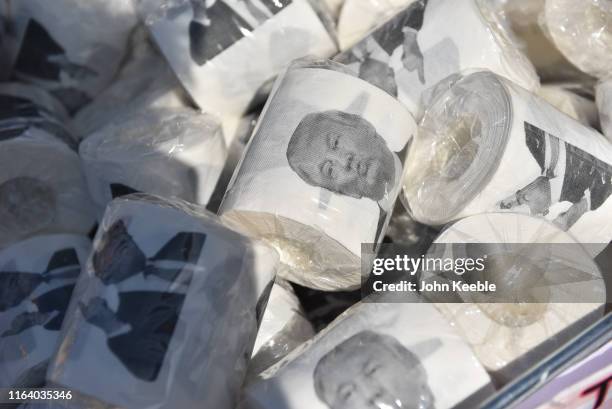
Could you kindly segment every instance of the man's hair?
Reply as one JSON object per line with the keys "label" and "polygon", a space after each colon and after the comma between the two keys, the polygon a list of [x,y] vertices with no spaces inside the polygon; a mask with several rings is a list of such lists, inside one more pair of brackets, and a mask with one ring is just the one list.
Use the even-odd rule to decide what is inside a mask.
{"label": "man's hair", "polygon": [[320,400],[325,402],[325,389],[326,385],[323,382],[323,376],[328,369],[336,364],[335,359],[339,351],[349,349],[356,347],[361,348],[369,348],[372,346],[383,346],[392,352],[396,359],[400,360],[403,365],[409,368],[414,367],[420,367],[421,363],[419,359],[415,354],[405,347],[395,338],[389,335],[377,333],[369,330],[365,330],[355,334],[336,346],[322,357],[317,364],[313,373],[315,391]]}
{"label": "man's hair", "polygon": [[308,152],[303,152],[304,138],[311,140],[317,136],[319,130],[325,123],[325,119],[330,119],[339,124],[354,127],[361,124],[365,124],[372,128],[371,124],[358,115],[336,110],[330,110],[318,112],[310,113],[304,116],[294,131],[289,141],[286,153],[287,160],[291,169],[299,175],[304,181],[310,185],[320,187],[312,179],[305,170],[300,167],[300,158],[308,156]]}

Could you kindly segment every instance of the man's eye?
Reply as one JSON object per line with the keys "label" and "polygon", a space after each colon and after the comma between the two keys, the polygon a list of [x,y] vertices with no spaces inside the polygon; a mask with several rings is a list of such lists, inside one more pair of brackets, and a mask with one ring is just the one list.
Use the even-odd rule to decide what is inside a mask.
{"label": "man's eye", "polygon": [[372,376],[381,368],[378,366],[371,366],[373,367],[369,367],[365,372],[366,376]]}
{"label": "man's eye", "polygon": [[339,397],[342,401],[346,401],[349,400],[353,393],[355,388],[353,384],[347,384],[349,385],[344,385],[340,388],[339,393]]}
{"label": "man's eye", "polygon": [[329,137],[329,143],[330,149],[335,150],[338,148],[339,144],[339,136],[337,135],[333,135]]}

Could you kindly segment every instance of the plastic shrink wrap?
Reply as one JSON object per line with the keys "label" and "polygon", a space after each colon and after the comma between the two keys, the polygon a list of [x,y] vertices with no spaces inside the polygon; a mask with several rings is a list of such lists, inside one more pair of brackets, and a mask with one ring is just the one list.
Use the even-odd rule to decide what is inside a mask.
{"label": "plastic shrink wrap", "polygon": [[289,283],[281,279],[277,279],[272,289],[268,303],[258,332],[249,367],[249,378],[253,378],[286,356],[297,347],[315,335],[312,325],[307,319],[298,300]]}
{"label": "plastic shrink wrap", "polygon": [[431,304],[415,302],[407,303],[387,303],[363,302],[352,307],[309,342],[278,364],[272,377],[249,385],[245,391],[244,407],[251,409],[347,409],[367,407],[386,408],[472,408],[493,391],[488,375],[476,359],[470,349]]}
{"label": "plastic shrink wrap", "polygon": [[355,288],[361,284],[360,261],[361,243],[378,243],[382,238],[399,191],[406,144],[417,128],[413,118],[400,103],[379,89],[346,72],[344,67],[336,62],[295,62],[277,82],[272,95],[263,111],[240,165],[234,175],[219,212],[226,221],[249,234],[263,238],[277,249],[285,266],[279,273],[288,279],[310,287],[328,290]]}
{"label": "plastic shrink wrap", "polygon": [[585,95],[581,95],[575,91],[574,84],[548,84],[542,86],[538,91],[538,95],[556,108],[584,125],[597,129],[601,128],[598,110],[594,100]]}
{"label": "plastic shrink wrap", "polygon": [[220,224],[215,216],[181,201],[141,195],[115,199],[109,206],[94,241],[93,251],[76,286],[62,331],[62,341],[48,372],[49,384],[69,388],[75,396],[62,404],[77,408],[113,405],[125,408],[233,408],[246,371],[261,316],[264,310],[274,278],[278,255],[271,248],[246,238]]}
{"label": "plastic shrink wrap", "polygon": [[[497,285],[495,291],[488,293],[460,293],[461,303],[436,303],[436,306],[471,346],[476,356],[498,385],[504,384],[531,367],[601,317],[606,300],[606,289],[600,271],[587,251],[568,234],[548,221],[526,215],[503,213],[490,213],[465,218],[448,227],[436,240],[434,245],[443,257],[470,257],[470,245],[487,246],[485,269],[480,276],[465,275],[467,283],[486,280]],[[517,303],[508,303],[509,299],[516,299]]]}
{"label": "plastic shrink wrap", "polygon": [[612,78],[599,83],[596,88],[596,99],[602,131],[611,142],[612,140]]}
{"label": "plastic shrink wrap", "polygon": [[[499,211],[526,213],[552,220],[563,230],[568,231],[583,243],[600,243],[602,250],[612,237],[612,182],[612,145],[600,134],[565,115],[547,103],[519,86],[489,72],[478,72],[467,75],[454,76],[438,84],[436,95],[425,113],[408,157],[404,182],[404,203],[417,220],[429,224],[440,225],[470,215]],[[426,164],[421,158],[432,158]]]}
{"label": "plastic shrink wrap", "polygon": [[396,15],[354,46],[333,59],[346,64],[363,79],[379,87],[398,99],[415,115],[420,115],[422,103],[427,104],[434,86],[448,76],[467,69],[488,69],[532,91],[538,89],[539,81],[532,65],[506,35],[501,22],[497,19],[493,8],[482,0],[418,0]]}
{"label": "plastic shrink wrap", "polygon": [[13,43],[10,48],[15,54],[9,56],[12,63],[12,76],[22,81],[33,83],[44,88],[64,104],[69,111],[73,112],[87,103],[111,81],[124,56],[129,34],[136,23],[137,17],[132,2],[123,0],[95,1],[63,0],[20,0],[18,1],[3,1],[0,10],[12,29],[6,41]]}
{"label": "plastic shrink wrap", "polygon": [[292,60],[306,56],[329,57],[336,52],[335,40],[319,15],[307,0],[250,0],[246,1],[224,0],[209,2],[202,0],[139,0],[139,8],[159,47],[188,93],[203,111],[221,117],[226,137],[233,135],[240,116],[265,100],[271,82]]}
{"label": "plastic shrink wrap", "polygon": [[144,26],[139,26],[132,34],[130,41],[130,51],[124,64],[111,84],[95,97],[94,100],[76,113],[72,123],[76,133],[80,138],[84,138],[109,123],[134,116],[144,110],[163,108],[179,108],[187,105],[187,97],[173,73],[163,58],[149,42],[148,32]]}
{"label": "plastic shrink wrap", "polygon": [[33,235],[55,233],[87,234],[96,222],[82,171],[79,157],[75,151],[77,142],[63,124],[63,111],[56,101],[42,90],[21,84],[7,83],[0,85],[0,98],[3,110],[0,116],[0,248]]}
{"label": "plastic shrink wrap", "polygon": [[[87,237],[72,235],[47,235],[30,238],[0,250],[0,388],[29,388],[43,387],[47,366],[59,342],[59,333],[70,299],[74,286],[91,249],[91,243]],[[0,393],[0,398],[5,403],[9,397]]]}
{"label": "plastic shrink wrap", "polygon": [[81,143],[79,150],[84,166],[90,193],[99,210],[99,214],[103,213],[107,203],[116,197],[135,192],[143,192],[168,197],[176,197],[193,203],[206,204],[211,196],[223,167],[227,152],[220,127],[213,117],[187,108],[149,110],[110,124],[91,135]]}

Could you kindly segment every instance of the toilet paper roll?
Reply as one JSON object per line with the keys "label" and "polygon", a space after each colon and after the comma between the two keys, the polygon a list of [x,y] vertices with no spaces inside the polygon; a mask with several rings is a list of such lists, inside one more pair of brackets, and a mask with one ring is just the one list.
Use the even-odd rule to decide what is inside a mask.
{"label": "toilet paper roll", "polygon": [[144,110],[155,108],[177,108],[187,106],[186,97],[183,93],[179,83],[165,61],[152,46],[148,39],[148,31],[143,27],[138,27],[132,35],[131,42],[131,52],[126,63],[122,67],[112,84],[94,98],[92,102],[76,113],[73,121],[74,131],[83,139],[108,123],[133,116]]}
{"label": "toilet paper roll", "polygon": [[0,117],[0,139],[5,139],[18,135],[31,128],[40,129],[40,134],[62,141],[73,149],[77,146],[78,142],[70,130],[68,114],[60,103],[41,88],[17,82],[0,83],[0,100],[2,104],[2,113]]}
{"label": "toilet paper roll", "polygon": [[567,59],[584,72],[598,78],[607,77],[612,71],[612,3],[608,0],[590,0],[578,3],[571,0],[546,0],[543,18],[548,33],[557,47]]}
{"label": "toilet paper roll", "polygon": [[[85,265],[91,246],[89,239],[83,236],[71,235],[49,235],[34,237],[15,244],[0,251],[0,356],[0,388],[38,388],[44,385],[45,375],[48,364],[59,342],[59,333],[70,299],[74,285],[81,270],[81,266]],[[7,397],[0,394],[0,398],[5,402]]]}
{"label": "toilet paper roll", "polygon": [[288,282],[281,279],[277,279],[271,291],[269,299],[257,336],[249,365],[249,376],[252,380],[263,371],[282,359],[297,347],[315,335],[314,329],[305,316],[299,301]]}
{"label": "toilet paper roll", "polygon": [[106,206],[113,198],[135,192],[151,193],[165,197],[176,197],[195,203],[206,204],[213,191],[224,164],[227,152],[219,125],[213,117],[185,108],[151,110],[125,119],[121,122],[112,123],[93,134],[81,143],[79,152],[85,166],[85,171],[90,193],[101,215]]}
{"label": "toilet paper roll", "polygon": [[532,65],[520,51],[505,35],[498,20],[490,7],[482,1],[472,0],[449,1],[443,0],[417,0],[353,47],[337,56],[335,60],[346,64],[357,72],[360,77],[397,97],[415,115],[420,114],[421,98],[426,103],[430,96],[427,90],[446,77],[463,70],[475,68],[490,70],[530,90],[538,89],[539,82]]}
{"label": "toilet paper roll", "polygon": [[365,37],[370,31],[389,19],[417,0],[346,0],[341,9],[338,20],[338,41],[341,50],[346,50]]}
{"label": "toilet paper roll", "polygon": [[[603,307],[606,301],[606,289],[598,268],[586,250],[570,235],[547,221],[526,215],[503,213],[491,213],[465,218],[448,227],[435,241],[436,245],[451,244],[446,249],[449,257],[466,256],[463,252],[459,253],[455,243],[488,243],[498,243],[501,250],[511,251],[506,260],[513,256],[512,270],[496,272],[489,262],[483,274],[488,281],[497,284],[497,291],[521,291],[521,300],[526,300],[525,292],[540,288],[533,302],[506,303],[496,302],[497,293],[491,297],[463,297],[466,303],[444,303],[435,305],[469,343],[477,358],[492,376],[498,385],[505,384],[553,351],[603,315]],[[507,243],[531,244],[538,254],[530,254],[529,247],[503,246]],[[543,252],[547,253],[547,264],[536,262],[536,258],[541,258]],[[585,277],[578,280],[566,279],[581,276]],[[547,266],[541,270],[533,265]],[[460,246],[459,250],[465,250],[467,246]]]}
{"label": "toilet paper roll", "polygon": [[564,84],[548,84],[542,86],[538,91],[538,95],[559,110],[585,125],[595,128],[599,128],[599,116],[597,108],[594,101],[578,94],[574,92]]}
{"label": "toilet paper roll", "polygon": [[[411,147],[404,183],[406,204],[417,220],[431,224],[443,224],[466,216],[493,211],[519,212],[547,218],[571,233],[582,243],[609,243],[612,238],[612,201],[610,197],[612,190],[612,145],[602,135],[561,113],[549,104],[518,86],[489,72],[477,72],[463,76],[457,76],[438,86],[439,92],[424,115],[418,135]],[[432,158],[426,165],[422,158]]]}
{"label": "toilet paper roll", "polygon": [[488,376],[467,346],[431,304],[421,303],[366,303],[357,304],[338,318],[310,342],[281,364],[274,377],[249,385],[245,390],[246,407],[254,409],[268,408],[281,409],[331,409],[373,407],[398,408],[474,408],[484,397],[493,392]]}
{"label": "toilet paper roll", "polygon": [[345,72],[343,65],[324,62],[319,63],[299,62],[292,65],[275,85],[275,90],[263,111],[239,168],[235,173],[220,210],[224,219],[247,233],[263,238],[277,248],[286,267],[280,271],[285,278],[313,288],[332,290],[355,288],[360,285],[360,261],[361,243],[378,243],[383,237],[398,191],[405,146],[416,129],[414,119],[400,103],[379,89]]}
{"label": "toilet paper roll", "polygon": [[86,235],[95,224],[95,216],[82,171],[81,162],[77,153],[41,128],[34,126],[30,126],[16,134],[5,130],[0,131],[0,248],[33,235],[53,233],[70,233]]}
{"label": "toilet paper roll", "polygon": [[600,82],[596,88],[596,100],[599,113],[601,128],[604,134],[612,142],[612,79]]}
{"label": "toilet paper roll", "polygon": [[74,300],[70,305],[62,332],[62,341],[48,372],[49,385],[66,387],[73,392],[73,399],[64,405],[80,408],[104,404],[128,408],[232,408],[244,377],[260,320],[273,282],[278,256],[272,249],[242,236],[218,223],[214,215],[180,201],[171,201],[156,197],[135,195],[115,200],[109,205],[95,239],[93,251],[74,290]]}
{"label": "toilet paper roll", "polygon": [[5,17],[11,24],[13,31],[12,41],[17,44],[12,70],[14,77],[43,87],[64,104],[71,113],[84,105],[110,82],[123,57],[128,37],[137,20],[136,14],[131,2],[121,0],[83,2],[78,0],[59,0],[51,2],[44,0],[21,0],[4,6]]}
{"label": "toilet paper roll", "polygon": [[266,85],[294,59],[307,56],[328,57],[336,52],[335,42],[315,10],[307,0],[286,0],[275,2],[268,0],[252,0],[246,1],[220,0],[210,4],[202,0],[178,1],[168,7],[165,0],[140,0],[140,9],[157,43],[184,87],[202,110],[222,118],[225,133],[228,137],[234,134],[237,118],[266,98]]}

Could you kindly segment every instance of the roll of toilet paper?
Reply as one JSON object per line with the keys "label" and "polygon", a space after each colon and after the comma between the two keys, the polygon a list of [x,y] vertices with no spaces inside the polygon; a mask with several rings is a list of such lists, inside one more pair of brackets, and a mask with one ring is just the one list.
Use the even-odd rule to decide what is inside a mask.
{"label": "roll of toilet paper", "polygon": [[304,408],[314,409],[376,407],[395,408],[472,408],[493,391],[489,378],[468,347],[430,303],[384,303],[364,302],[352,307],[289,359],[282,363],[273,377],[249,385],[245,390],[246,407],[253,408],[297,409]]}
{"label": "roll of toilet paper", "polygon": [[151,193],[165,197],[176,197],[195,203],[206,204],[213,191],[224,164],[227,152],[220,127],[213,117],[185,108],[151,110],[126,118],[122,122],[112,123],[91,135],[81,143],[79,150],[84,166],[90,193],[99,210],[99,214],[103,213],[107,203],[116,197],[135,192]]}
{"label": "roll of toilet paper", "polygon": [[[233,408],[245,373],[257,330],[274,278],[278,256],[271,248],[246,238],[220,224],[212,214],[183,202],[141,195],[115,199],[108,207],[95,239],[93,251],[76,286],[62,332],[62,341],[48,372],[49,384],[67,388],[73,392],[73,399],[65,404],[71,407],[91,407],[89,399],[124,408],[198,408],[204,406],[214,408]],[[90,377],[93,367],[97,376]]]}
{"label": "roll of toilet paper", "polygon": [[124,55],[128,37],[137,20],[132,3],[122,0],[83,2],[76,0],[61,0],[50,2],[43,0],[21,0],[5,7],[6,19],[10,21],[14,32],[12,40],[17,44],[13,67],[13,76],[23,81],[30,82],[43,87],[64,104],[71,113],[84,105],[110,82]]}
{"label": "roll of toilet paper", "polygon": [[346,50],[361,40],[375,28],[404,9],[417,0],[346,0],[342,6],[338,19],[338,27],[337,29],[339,46],[341,50]]}
{"label": "roll of toilet paper", "polygon": [[95,224],[95,213],[87,189],[78,154],[65,144],[38,127],[31,126],[17,133],[0,131],[0,225],[0,248],[33,235],[53,233],[70,233],[86,235]]}
{"label": "roll of toilet paper", "polygon": [[41,131],[40,135],[60,140],[72,148],[76,148],[78,141],[73,135],[69,126],[69,117],[62,105],[54,98],[42,89],[34,86],[16,82],[0,83],[0,100],[2,104],[2,113],[0,117],[0,139],[7,139],[20,134],[31,128],[35,128]]}
{"label": "roll of toilet paper", "polygon": [[[459,76],[438,86],[439,91],[424,115],[418,135],[411,147],[404,183],[404,190],[407,207],[418,220],[431,224],[443,224],[466,216],[493,211],[519,212],[547,218],[571,233],[582,243],[609,243],[612,236],[611,220],[612,208],[612,145],[602,135],[561,113],[549,104],[522,88],[489,72],[477,72],[463,76]],[[423,158],[432,158],[426,165]]]}
{"label": "roll of toilet paper", "polygon": [[[46,369],[59,341],[59,332],[69,303],[73,288],[90,252],[91,244],[87,237],[74,235],[45,235],[31,238],[12,245],[0,251],[0,341],[0,388],[38,388],[44,385]],[[5,402],[7,397],[0,394],[0,398]]]}
{"label": "roll of toilet paper", "polygon": [[299,301],[288,282],[281,279],[277,279],[272,289],[255,342],[249,366],[249,377],[253,378],[286,356],[297,347],[315,335],[313,326],[306,318]]}
{"label": "roll of toilet paper", "polygon": [[397,97],[415,115],[420,113],[421,100],[428,101],[430,92],[425,92],[439,81],[462,70],[471,69],[488,69],[530,90],[538,89],[539,82],[532,65],[521,52],[505,35],[498,20],[490,7],[482,1],[473,0],[448,1],[444,0],[417,0],[350,49],[337,56],[335,60],[346,64],[357,72],[361,78]]}
{"label": "roll of toilet paper", "polygon": [[576,93],[571,90],[572,84],[548,84],[542,86],[538,91],[538,95],[556,108],[584,125],[595,128],[599,128],[599,116],[597,108],[594,101]]}
{"label": "roll of toilet paper", "polygon": [[[503,385],[527,369],[603,315],[603,307],[606,301],[606,289],[598,268],[586,250],[571,236],[548,221],[526,215],[503,213],[493,213],[467,217],[448,227],[434,242],[438,247],[445,245],[446,257],[464,257],[469,244],[486,244],[490,252],[482,278],[497,285],[496,293],[490,296],[483,294],[462,296],[465,303],[437,303],[436,306],[471,346],[477,358],[492,376],[498,385]],[[520,302],[508,304],[509,291],[520,291]],[[505,263],[492,263],[495,255],[504,257]],[[498,267],[503,265],[503,271]]]}
{"label": "roll of toilet paper", "polygon": [[416,131],[415,121],[400,103],[379,89],[345,72],[341,64],[299,62],[292,65],[276,83],[274,92],[263,111],[239,168],[235,173],[220,210],[224,219],[247,233],[263,238],[277,248],[286,267],[280,271],[288,279],[313,288],[332,290],[355,288],[360,285],[360,255],[362,243],[377,243],[382,239],[398,192],[403,166],[404,150],[409,139]]}
{"label": "roll of toilet paper", "polygon": [[166,2],[162,0],[140,0],[140,8],[157,43],[186,90],[202,110],[222,118],[226,135],[233,135],[238,117],[266,98],[266,85],[294,59],[307,56],[328,57],[335,53],[336,47],[333,39],[315,11],[307,0],[285,0],[276,2],[268,0],[220,0],[210,4],[202,0],[177,1],[172,7],[165,7]]}
{"label": "roll of toilet paper", "polygon": [[546,0],[543,17],[547,31],[554,43],[567,59],[584,72],[598,78],[607,77],[612,71],[612,3],[608,0],[590,0],[578,3],[571,0]]}
{"label": "roll of toilet paper", "polygon": [[133,32],[130,43],[130,51],[127,60],[112,83],[89,104],[77,112],[73,121],[74,130],[81,138],[85,138],[108,123],[135,115],[144,110],[162,108],[179,108],[187,105],[185,96],[173,73],[164,60],[149,42],[148,32],[144,26],[139,27]]}
{"label": "roll of toilet paper", "polygon": [[599,83],[596,88],[596,101],[599,113],[601,128],[604,134],[612,142],[612,79],[610,79]]}

